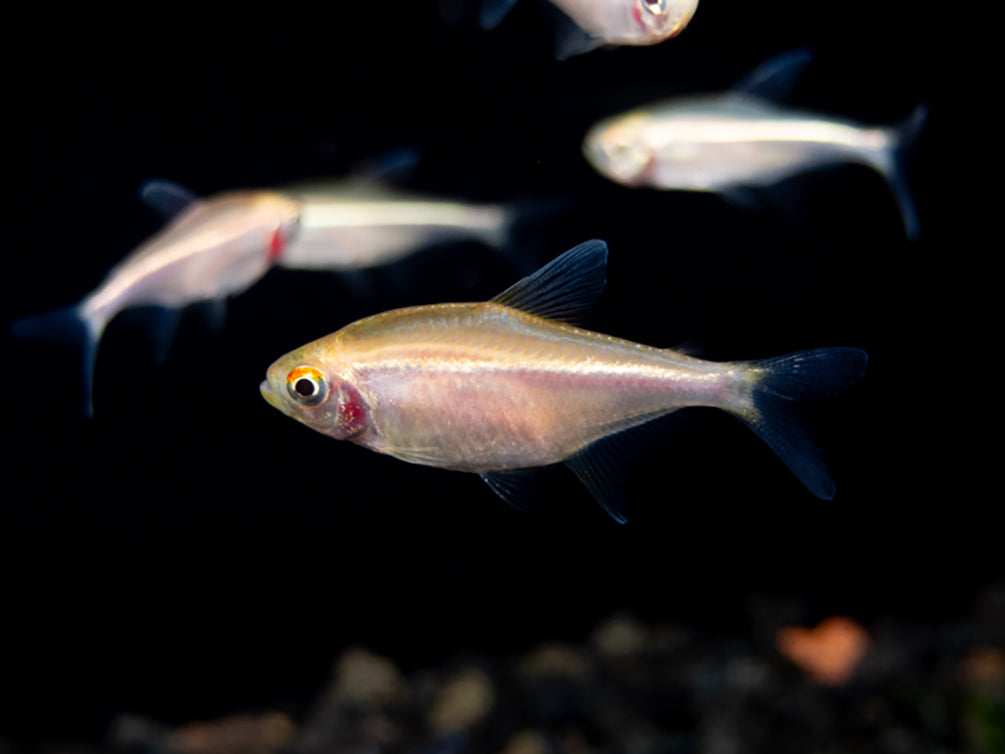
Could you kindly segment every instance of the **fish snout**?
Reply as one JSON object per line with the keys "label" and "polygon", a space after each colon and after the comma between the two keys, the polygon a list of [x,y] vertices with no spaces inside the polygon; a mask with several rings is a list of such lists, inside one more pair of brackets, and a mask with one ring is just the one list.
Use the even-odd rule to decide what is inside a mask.
{"label": "fish snout", "polygon": [[628,186],[641,185],[653,161],[653,156],[650,150],[646,148],[634,122],[603,121],[589,131],[583,141],[582,148],[585,157],[598,173],[617,183]]}
{"label": "fish snout", "polygon": [[260,385],[260,391],[264,399],[272,406],[277,409],[281,409],[278,396],[274,393],[268,380],[263,380]]}

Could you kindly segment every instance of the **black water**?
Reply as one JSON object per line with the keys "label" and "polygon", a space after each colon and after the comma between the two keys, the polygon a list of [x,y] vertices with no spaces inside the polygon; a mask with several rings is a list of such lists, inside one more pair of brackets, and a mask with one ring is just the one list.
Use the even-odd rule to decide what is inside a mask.
{"label": "black water", "polygon": [[[160,225],[135,192],[150,177],[170,178],[201,194],[341,175],[396,148],[414,147],[422,157],[402,186],[483,200],[563,197],[569,208],[527,222],[516,239],[521,258],[509,261],[474,243],[438,248],[358,279],[278,270],[230,304],[222,333],[213,333],[196,311],[185,315],[168,362],[154,364],[142,317],[123,315],[110,326],[97,357],[93,421],[82,419],[73,349],[6,339],[4,398],[6,493],[0,508],[0,690],[0,731],[23,735],[98,732],[113,713],[132,711],[171,722],[305,698],[319,687],[340,649],[359,642],[413,667],[436,662],[458,650],[498,651],[529,646],[544,638],[579,638],[615,609],[704,626],[743,626],[751,593],[799,594],[824,614],[952,615],[1002,570],[986,515],[993,498],[968,490],[975,473],[959,450],[973,438],[956,425],[985,390],[954,388],[963,355],[947,325],[954,268],[961,253],[956,199],[937,176],[954,145],[938,87],[943,58],[931,49],[935,21],[901,0],[868,9],[792,3],[702,3],[689,30],[660,47],[603,51],[556,63],[544,17],[526,0],[493,32],[444,23],[431,3],[354,4],[314,18],[278,6],[215,22],[176,13],[142,21],[81,14],[57,23],[45,13],[5,28],[8,194],[4,321],[71,304],[97,285],[107,270]],[[630,476],[633,502],[628,526],[613,524],[570,474],[561,469],[544,480],[555,502],[535,519],[506,508],[478,478],[409,465],[313,434],[267,406],[257,392],[266,367],[282,353],[367,314],[403,305],[488,298],[554,254],[593,236],[610,244],[609,286],[591,327],[654,345],[697,344],[710,359],[758,358],[824,345],[859,345],[871,354],[869,374],[856,389],[813,408],[810,417],[839,488],[831,503],[813,499],[751,433],[731,418],[703,411]],[[579,154],[580,138],[597,118],[662,97],[725,88],[769,56],[808,45],[817,57],[792,102],[866,122],[893,123],[927,100],[933,111],[909,172],[921,217],[923,241],[907,243],[886,184],[866,167],[831,169],[795,186],[788,195],[799,211],[743,211],[714,197],[625,190],[596,175]]]}

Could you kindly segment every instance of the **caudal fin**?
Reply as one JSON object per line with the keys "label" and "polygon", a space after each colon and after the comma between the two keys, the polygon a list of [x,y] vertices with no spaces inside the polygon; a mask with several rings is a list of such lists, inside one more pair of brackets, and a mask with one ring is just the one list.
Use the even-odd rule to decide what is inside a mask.
{"label": "caudal fin", "polygon": [[92,416],[92,385],[95,359],[98,345],[104,323],[95,323],[81,316],[79,305],[72,307],[25,318],[13,324],[12,331],[19,337],[52,341],[76,343],[82,350],[83,394],[83,410],[86,416]]}
{"label": "caudal fin", "polygon": [[927,118],[928,110],[927,105],[921,104],[905,120],[891,130],[891,144],[890,151],[884,155],[884,164],[880,166],[900,211],[907,236],[912,241],[918,240],[921,230],[916,206],[904,173],[904,164],[907,156],[911,151]]}
{"label": "caudal fin", "polygon": [[835,487],[814,441],[802,423],[796,409],[797,402],[815,399],[838,393],[854,385],[864,373],[868,357],[865,351],[851,347],[836,347],[804,351],[770,359],[747,363],[761,375],[752,392],[753,411],[739,415],[778,455],[789,468],[815,496],[828,500],[834,497]]}

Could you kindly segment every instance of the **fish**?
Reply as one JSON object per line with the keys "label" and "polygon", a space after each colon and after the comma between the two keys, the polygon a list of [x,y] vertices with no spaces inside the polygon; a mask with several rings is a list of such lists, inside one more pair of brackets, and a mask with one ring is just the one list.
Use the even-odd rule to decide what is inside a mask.
{"label": "fish", "polygon": [[486,302],[436,304],[392,310],[357,321],[282,356],[269,367],[259,389],[267,402],[284,414],[321,433],[410,463],[479,474],[506,503],[527,510],[534,468],[565,463],[616,522],[626,522],[627,501],[618,474],[633,436],[656,420],[688,406],[716,407],[738,417],[770,446],[813,495],[831,500],[836,486],[793,406],[798,402],[841,392],[863,376],[868,356],[855,347],[821,348],[758,361],[715,362],[582,329],[576,323],[605,290],[608,250],[605,242],[593,239],[576,246]]}
{"label": "fish", "polygon": [[[568,31],[560,35],[557,56],[563,58],[586,52],[604,45],[644,46],[658,44],[679,34],[689,23],[697,8],[698,0],[549,0],[576,25],[578,32]],[[490,28],[498,24],[517,0],[491,0],[483,6],[481,20],[482,28]]]}
{"label": "fish", "polygon": [[278,193],[259,191],[232,191],[199,200],[177,185],[166,181],[151,181],[142,188],[143,200],[174,216],[167,225],[117,264],[95,290],[71,308],[28,317],[14,324],[13,330],[18,336],[80,340],[83,350],[84,414],[93,415],[92,391],[93,373],[98,344],[107,325],[120,312],[131,307],[158,306],[170,312],[198,302],[220,302],[249,288],[271,268],[297,230],[299,208],[295,201]]}
{"label": "fish", "polygon": [[623,186],[719,193],[739,203],[749,204],[747,190],[765,187],[814,168],[843,163],[859,163],[877,170],[887,182],[899,208],[906,235],[914,241],[921,235],[918,213],[903,173],[902,158],[915,141],[927,116],[927,107],[921,103],[904,122],[892,127],[866,127],[848,120],[783,107],[771,101],[811,59],[808,51],[798,50],[782,54],[759,67],[729,92],[667,100],[603,119],[590,128],[583,141],[583,151],[588,162],[602,175]]}
{"label": "fish", "polygon": [[26,318],[15,324],[15,334],[31,337],[76,339],[82,342],[84,353],[84,414],[93,415],[92,392],[93,372],[99,340],[108,324],[121,310],[150,305],[173,311],[203,301],[221,302],[248,289],[274,267],[345,272],[390,263],[420,248],[449,240],[475,239],[499,249],[504,246],[517,211],[501,204],[480,205],[397,193],[369,179],[360,178],[322,186],[269,190],[230,191],[201,199],[183,187],[168,180],[148,181],[141,190],[142,200],[169,218],[169,223],[115,266],[96,290],[70,309]]}
{"label": "fish", "polygon": [[370,181],[350,181],[320,186],[287,189],[286,193],[298,206],[298,231],[277,261],[279,266],[296,269],[340,271],[359,270],[392,263],[419,249],[438,243],[459,240],[476,240],[496,249],[506,246],[517,211],[511,206],[491,203],[479,204],[438,197],[419,196],[400,192]]}

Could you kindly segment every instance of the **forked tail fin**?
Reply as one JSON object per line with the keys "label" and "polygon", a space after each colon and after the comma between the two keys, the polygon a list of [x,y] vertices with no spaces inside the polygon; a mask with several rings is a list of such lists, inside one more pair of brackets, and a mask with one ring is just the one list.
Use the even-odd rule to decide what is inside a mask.
{"label": "forked tail fin", "polygon": [[797,402],[820,398],[838,393],[854,385],[864,373],[868,357],[865,351],[852,347],[834,347],[803,351],[771,359],[745,362],[760,375],[752,390],[752,408],[744,413],[737,413],[775,452],[808,489],[817,497],[828,500],[834,497],[835,487],[814,441],[801,421],[796,409]]}
{"label": "forked tail fin", "polygon": [[890,151],[882,154],[880,167],[888,183],[901,214],[906,234],[910,240],[915,241],[920,237],[921,230],[916,205],[905,175],[904,163],[913,149],[928,115],[928,107],[924,104],[919,104],[913,113],[891,130]]}
{"label": "forked tail fin", "polygon": [[105,323],[90,319],[82,315],[80,305],[25,318],[15,322],[12,328],[15,335],[21,337],[52,341],[76,343],[81,350],[84,396],[83,394],[83,410],[86,416],[92,416],[92,385],[95,359],[98,345]]}

